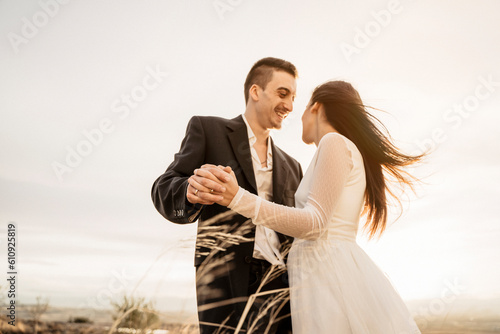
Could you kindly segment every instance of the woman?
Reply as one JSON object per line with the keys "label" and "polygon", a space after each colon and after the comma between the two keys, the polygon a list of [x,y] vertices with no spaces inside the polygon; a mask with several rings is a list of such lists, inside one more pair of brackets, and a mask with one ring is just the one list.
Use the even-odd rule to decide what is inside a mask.
{"label": "woman", "polygon": [[414,179],[401,169],[420,160],[422,156],[403,155],[375,125],[374,118],[366,110],[357,91],[348,83],[341,81],[326,82],[315,89],[302,118],[303,126],[303,141],[308,144],[315,143],[318,149],[296,193],[296,208],[286,207],[269,202],[238,187],[234,174],[231,181],[225,184],[227,190],[223,194],[224,199],[220,203],[249,218],[257,225],[263,225],[279,232],[295,237],[288,259],[291,306],[293,330],[295,334],[308,333],[420,333],[404,303],[387,278],[356,243],[356,237],[360,215],[366,214],[366,228],[371,238],[382,233],[385,229],[387,217],[387,193],[394,196],[388,188],[387,176],[397,180],[400,184],[411,186]]}

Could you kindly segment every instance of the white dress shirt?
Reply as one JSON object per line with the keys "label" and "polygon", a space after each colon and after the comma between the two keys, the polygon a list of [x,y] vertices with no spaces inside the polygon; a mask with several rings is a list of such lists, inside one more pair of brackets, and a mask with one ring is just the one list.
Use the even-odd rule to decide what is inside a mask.
{"label": "white dress shirt", "polygon": [[[272,181],[273,163],[271,142],[271,138],[268,136],[267,149],[267,167],[263,167],[254,146],[257,140],[245,116],[242,115],[247,128],[249,144],[252,158],[254,174],[256,181],[258,196],[272,202],[273,194],[273,186]],[[279,250],[280,246],[280,241],[276,232],[259,224],[256,228],[254,249],[253,258],[264,259],[274,265],[285,265],[283,258]]]}

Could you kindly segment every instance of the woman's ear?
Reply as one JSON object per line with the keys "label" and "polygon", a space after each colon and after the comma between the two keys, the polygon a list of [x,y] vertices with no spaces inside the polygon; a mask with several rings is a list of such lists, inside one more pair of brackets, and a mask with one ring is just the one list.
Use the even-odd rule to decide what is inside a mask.
{"label": "woman's ear", "polygon": [[317,111],[319,118],[321,118],[323,120],[327,121],[327,117],[325,109],[323,104],[319,103],[318,106],[318,113]]}
{"label": "woman's ear", "polygon": [[321,107],[321,104],[319,102],[315,102],[314,105],[313,103],[310,109],[311,113],[315,114],[318,113]]}

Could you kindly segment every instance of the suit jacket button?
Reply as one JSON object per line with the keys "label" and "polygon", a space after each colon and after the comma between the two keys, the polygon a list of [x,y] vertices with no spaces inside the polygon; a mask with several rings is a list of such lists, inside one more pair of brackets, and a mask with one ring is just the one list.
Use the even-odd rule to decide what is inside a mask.
{"label": "suit jacket button", "polygon": [[244,261],[248,264],[250,264],[252,261],[252,257],[248,256],[245,256]]}

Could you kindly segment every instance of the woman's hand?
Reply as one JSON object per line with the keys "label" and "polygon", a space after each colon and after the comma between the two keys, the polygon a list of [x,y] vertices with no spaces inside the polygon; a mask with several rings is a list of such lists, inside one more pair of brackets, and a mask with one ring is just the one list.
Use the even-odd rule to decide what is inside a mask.
{"label": "woman's hand", "polygon": [[[230,166],[217,166],[209,164],[205,164],[198,169],[194,170],[193,176],[189,178],[188,182],[194,189],[198,189],[196,196],[203,200],[211,200],[220,205],[227,206],[232,200],[238,191],[239,187],[235,175]],[[214,187],[219,185],[219,187]]]}
{"label": "woman's hand", "polygon": [[235,175],[230,166],[225,167],[221,166],[219,166],[219,168],[223,168],[224,171],[228,173],[229,179],[230,177],[229,181],[225,182],[224,185],[226,189],[221,195],[223,199],[219,201],[215,202],[218,204],[227,207],[231,202],[239,190],[239,186]]}

